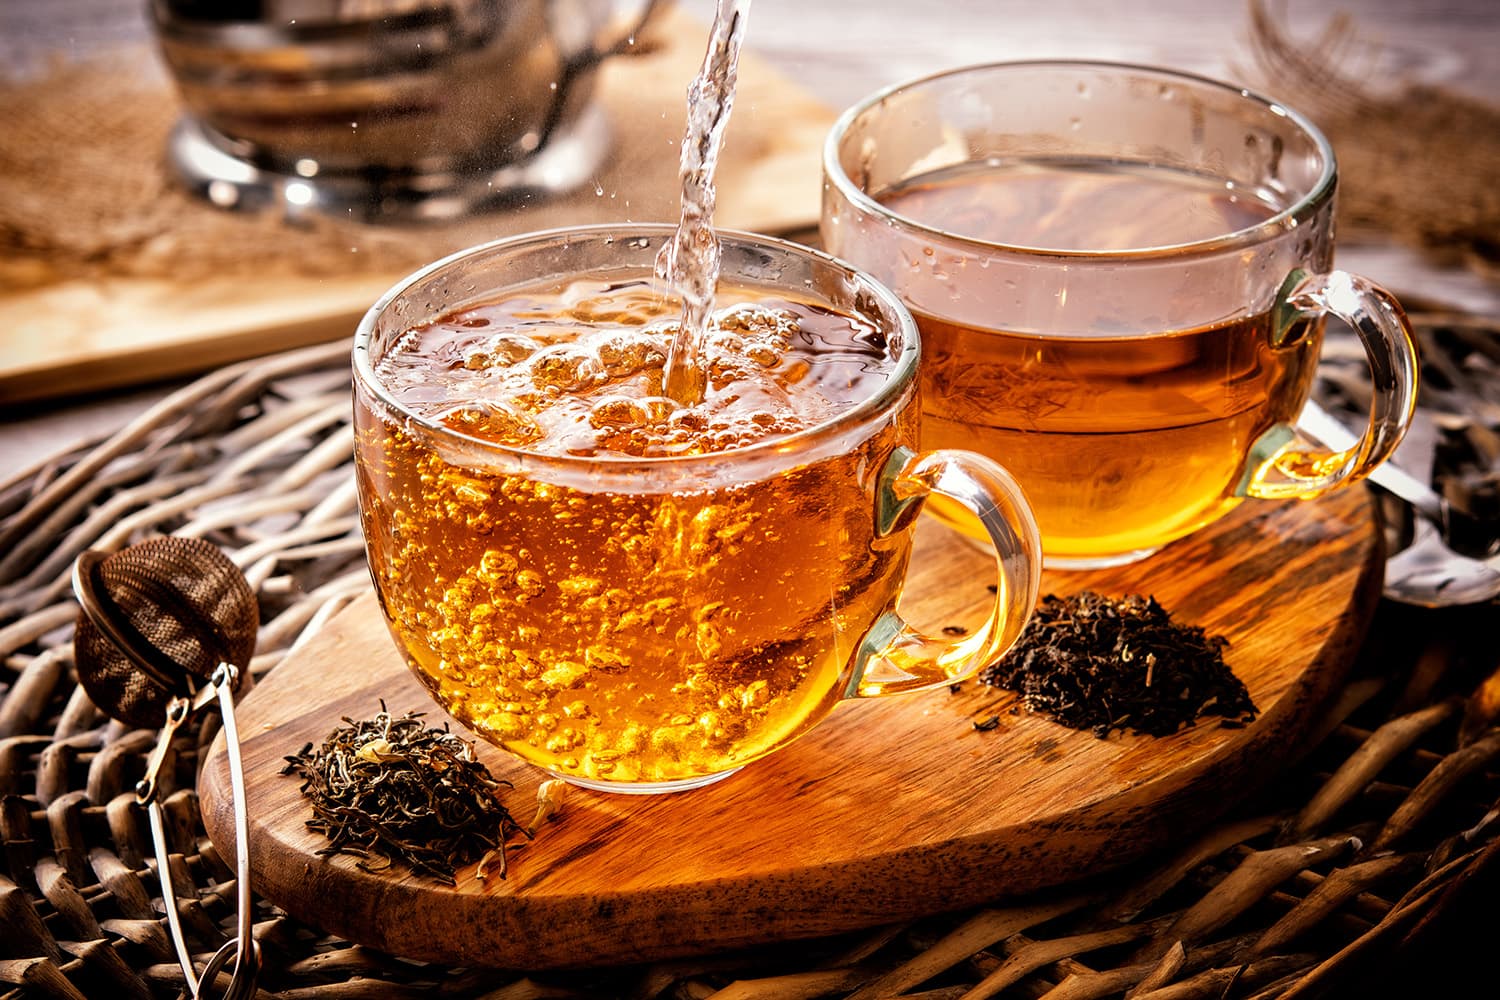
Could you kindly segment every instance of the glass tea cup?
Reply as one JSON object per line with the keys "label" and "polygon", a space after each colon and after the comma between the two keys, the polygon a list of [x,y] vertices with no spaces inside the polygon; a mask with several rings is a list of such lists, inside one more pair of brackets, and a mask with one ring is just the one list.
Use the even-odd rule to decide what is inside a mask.
{"label": "glass tea cup", "polygon": [[[845,699],[936,687],[969,675],[1010,648],[1030,615],[1039,586],[1040,542],[1026,501],[1007,473],[989,458],[955,450],[918,452],[917,332],[907,309],[883,285],[819,252],[765,237],[723,232],[719,303],[737,303],[709,343],[714,349],[707,406],[751,400],[751,412],[694,414],[659,396],[664,329],[681,308],[652,278],[657,253],[674,232],[671,226],[623,225],[558,230],[508,239],[460,252],[406,278],[370,308],[353,345],[357,486],[369,561],[384,616],[409,665],[444,709],[486,739],[553,774],[597,790],[658,792],[704,785],[796,739]],[[983,627],[956,642],[923,634],[897,613],[917,511],[936,495],[972,511],[996,550],[996,596]],[[843,408],[800,426],[780,423],[817,388],[843,400]],[[731,420],[793,429],[783,435],[714,438]],[[751,305],[776,308],[746,320]]]}
{"label": "glass tea cup", "polygon": [[[1365,279],[1332,269],[1336,164],[1327,139],[1301,114],[1243,89],[1163,69],[1103,63],[1042,61],[965,66],[873,94],[840,116],[825,145],[821,239],[825,249],[892,287],[912,310],[922,334],[923,448],[963,445],[1003,462],[1026,490],[1041,530],[1048,567],[1081,568],[1130,563],[1224,515],[1245,498],[1312,498],[1357,481],[1391,454],[1408,426],[1416,399],[1417,364],[1409,323],[1391,294]],[[1364,343],[1375,385],[1367,426],[1355,447],[1332,454],[1294,428],[1314,379],[1327,315],[1347,321]],[[938,499],[928,507],[957,529],[980,536],[970,517]]]}

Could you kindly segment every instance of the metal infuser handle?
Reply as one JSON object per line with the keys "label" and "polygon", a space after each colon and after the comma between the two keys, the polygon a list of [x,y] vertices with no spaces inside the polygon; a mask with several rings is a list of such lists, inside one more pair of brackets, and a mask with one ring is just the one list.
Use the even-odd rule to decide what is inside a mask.
{"label": "metal infuser handle", "polygon": [[[260,954],[252,932],[247,798],[232,693],[238,678],[238,667],[222,662],[215,672],[209,685],[199,689],[191,700],[178,695],[168,703],[166,719],[157,745],[148,761],[147,770],[136,790],[137,801],[147,809],[163,902],[173,945],[192,1000],[246,1000],[253,995],[260,965]],[[192,957],[182,930],[170,873],[163,812],[157,794],[157,779],[169,745],[182,725],[217,695],[225,732],[226,751],[229,763],[234,814],[237,891],[237,933],[209,959],[200,977],[193,970]],[[232,956],[235,962],[230,981],[221,998],[207,991]]]}

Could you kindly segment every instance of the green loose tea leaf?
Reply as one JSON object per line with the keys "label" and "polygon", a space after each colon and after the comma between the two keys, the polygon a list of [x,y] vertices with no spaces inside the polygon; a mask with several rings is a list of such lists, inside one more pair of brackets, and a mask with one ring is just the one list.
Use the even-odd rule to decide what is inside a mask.
{"label": "green loose tea leaf", "polygon": [[482,857],[487,862],[498,854],[501,878],[505,878],[505,837],[521,829],[498,798],[502,785],[474,755],[473,746],[447,730],[425,727],[418,712],[394,719],[381,704],[381,712],[371,720],[356,722],[346,717],[316,750],[310,742],[299,753],[287,757],[282,774],[298,774],[304,779],[301,791],[312,803],[313,817],[305,825],[327,836],[329,844],[318,851],[319,855],[350,854],[363,859],[357,865],[365,871],[381,871],[400,860],[416,872],[453,885],[456,867]]}
{"label": "green loose tea leaf", "polygon": [[1224,726],[1239,726],[1254,720],[1257,711],[1245,687],[1224,662],[1222,654],[1229,642],[1221,636],[1208,636],[1202,628],[1177,624],[1154,598],[1133,595],[1112,599],[1087,590],[1068,598],[1045,595],[1016,645],[1001,660],[979,672],[980,682],[1018,692],[1024,706],[1070,728],[1090,730],[1102,739],[1115,729],[1157,736],[1172,734],[1204,713],[1222,717]]}

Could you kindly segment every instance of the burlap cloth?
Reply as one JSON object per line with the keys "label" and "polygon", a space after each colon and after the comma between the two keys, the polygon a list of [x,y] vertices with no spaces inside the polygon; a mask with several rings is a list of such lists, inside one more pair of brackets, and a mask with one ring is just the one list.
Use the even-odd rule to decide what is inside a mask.
{"label": "burlap cloth", "polygon": [[[703,57],[707,27],[663,4],[629,52],[605,62],[595,92],[613,130],[613,147],[594,179],[570,193],[440,224],[376,226],[314,218],[291,226],[279,213],[241,214],[214,208],[177,185],[165,160],[165,144],[181,105],[156,51],[144,45],[95,55],[82,62],[58,62],[40,77],[0,84],[0,294],[78,278],[126,276],[190,282],[199,276],[401,274],[454,250],[508,234],[565,225],[625,220],[674,222],[678,213],[678,148],[685,114],[686,89]],[[817,137],[834,115],[747,58],[722,164],[721,224],[737,228],[805,225],[816,221],[818,187]],[[749,176],[771,157],[783,161],[796,134],[798,186],[784,198],[773,195],[789,176],[783,167],[772,177]]]}
{"label": "burlap cloth", "polygon": [[1333,16],[1316,39],[1295,39],[1284,27],[1284,11],[1259,0],[1250,0],[1250,34],[1254,71],[1264,89],[1310,116],[1332,142],[1340,167],[1339,220],[1344,232],[1373,232],[1428,252],[1440,265],[1467,266],[1490,280],[1500,280],[1500,117],[1500,108],[1440,87],[1383,78],[1379,70],[1381,49],[1361,36],[1358,23],[1345,13]]}

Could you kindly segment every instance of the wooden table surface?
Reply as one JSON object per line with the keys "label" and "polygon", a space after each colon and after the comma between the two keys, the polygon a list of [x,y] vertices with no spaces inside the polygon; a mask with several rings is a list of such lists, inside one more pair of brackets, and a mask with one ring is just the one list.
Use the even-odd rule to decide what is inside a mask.
{"label": "wooden table surface", "polygon": [[[758,0],[751,12],[746,47],[832,107],[843,108],[878,87],[954,65],[994,60],[1055,57],[1097,58],[1149,63],[1240,81],[1254,78],[1248,0],[1158,0],[1153,4],[1123,5],[1113,0],[950,0],[944,3],[915,3],[898,0]],[[1500,4],[1493,0],[1268,0],[1295,38],[1313,40],[1342,12],[1352,19],[1358,37],[1365,42],[1372,82],[1395,87],[1410,81],[1437,84],[1500,103]],[[110,44],[147,39],[146,0],[8,0],[0,5],[0,64],[15,72],[37,72],[58,55],[83,55]],[[170,390],[169,384],[30,405],[0,412],[0,463],[9,470],[22,467],[88,434],[113,429]],[[1345,242],[1339,247],[1339,265],[1365,274],[1397,290],[1474,310],[1500,311],[1500,290],[1468,273],[1434,267],[1400,246]],[[713,0],[678,0],[679,6],[706,24],[712,14]]]}

